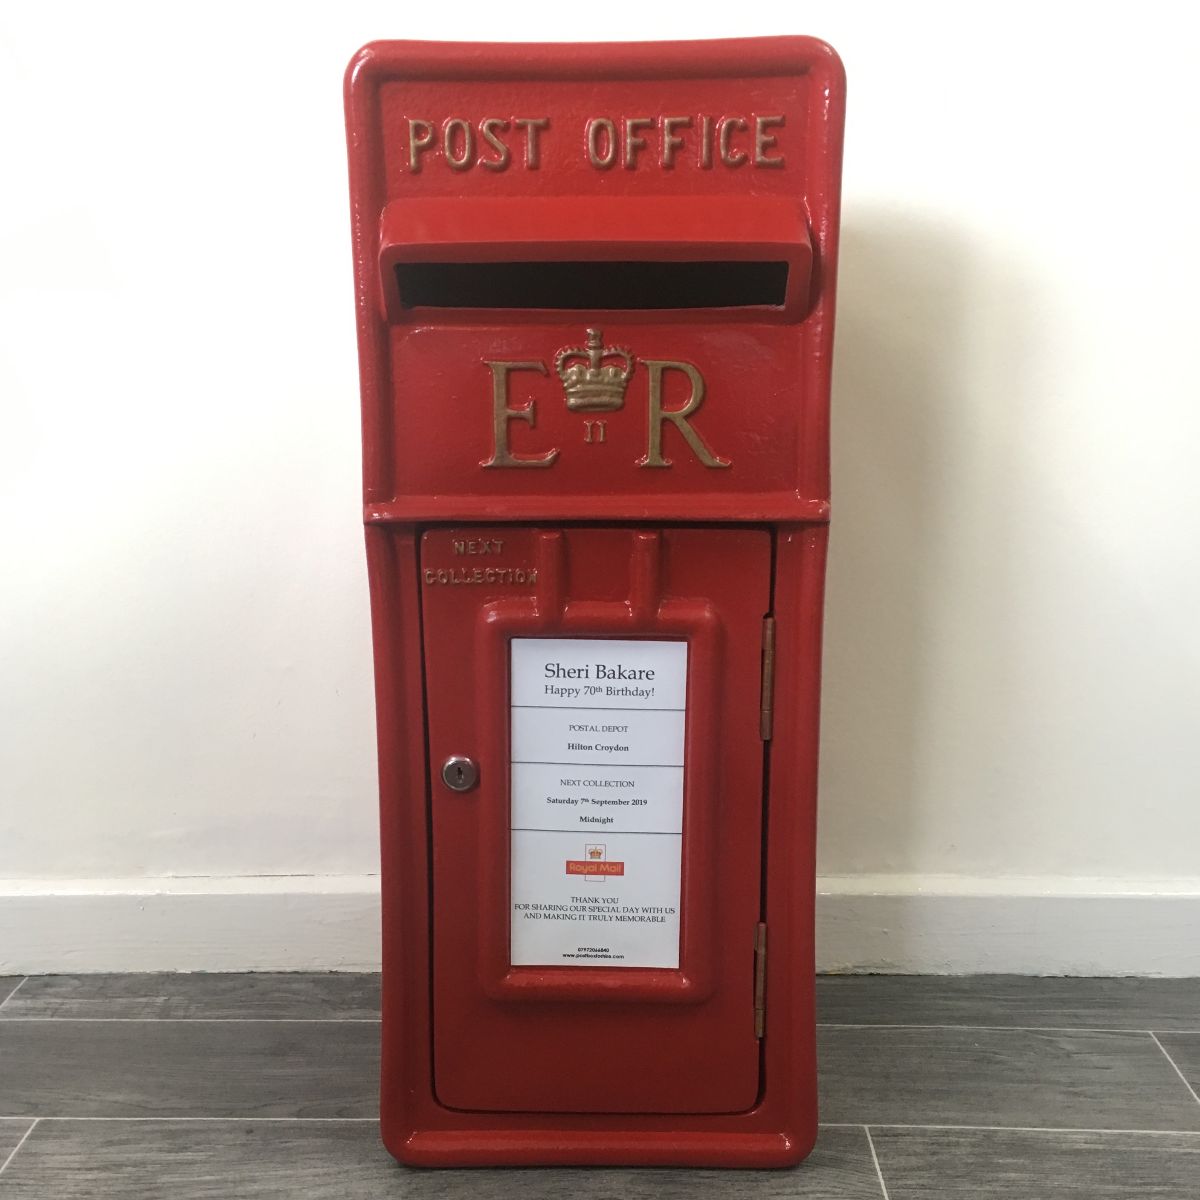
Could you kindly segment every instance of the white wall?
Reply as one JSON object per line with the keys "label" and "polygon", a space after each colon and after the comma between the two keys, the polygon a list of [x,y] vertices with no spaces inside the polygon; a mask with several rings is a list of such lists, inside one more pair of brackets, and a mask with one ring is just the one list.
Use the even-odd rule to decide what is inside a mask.
{"label": "white wall", "polygon": [[[829,598],[820,865],[833,898],[883,893],[881,916],[837,920],[828,963],[966,969],[979,963],[946,947],[922,959],[917,937],[878,941],[894,896],[1200,894],[1200,477],[1195,345],[1198,204],[1193,37],[1162,3],[1117,26],[1047,3],[990,10],[946,2],[761,5],[744,13],[613,0],[601,10],[541,1],[514,6],[65,4],[6,8],[0,16],[0,680],[0,875],[26,907],[0,906],[0,968],[32,970],[76,948],[38,931],[29,896],[153,892],[162,876],[195,876],[199,895],[249,876],[304,876],[282,889],[323,896],[336,875],[357,895],[377,865],[367,590],[358,509],[358,419],[340,83],[348,55],[371,37],[529,39],[818,33],[841,50],[850,80],[835,416],[835,519]],[[368,903],[354,951],[319,940],[291,956],[260,939],[241,959],[167,949],[70,960],[85,965],[360,965],[374,953]],[[1195,946],[1167,931],[1159,961],[1072,957],[1067,926],[1041,951],[1051,968],[1200,970]],[[983,965],[1034,969],[1016,950]]]}

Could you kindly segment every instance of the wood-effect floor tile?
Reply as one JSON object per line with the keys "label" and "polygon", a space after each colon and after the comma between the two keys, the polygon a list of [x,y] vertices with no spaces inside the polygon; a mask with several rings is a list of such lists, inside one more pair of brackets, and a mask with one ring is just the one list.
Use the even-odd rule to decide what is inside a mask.
{"label": "wood-effect floor tile", "polygon": [[1022,1127],[1147,1130],[1200,1130],[1200,1108],[1148,1034],[1051,1031],[865,1028],[821,1028],[818,1038],[822,1121],[834,1123],[968,1125]]}
{"label": "wood-effect floor tile", "polygon": [[818,1020],[825,1023],[852,1024],[1002,1026],[1066,1028],[1200,1030],[1200,979],[1054,978],[985,975],[960,977],[910,976],[822,976],[817,979]]}
{"label": "wood-effect floor tile", "polygon": [[[1156,1036],[1171,1059],[1186,1079],[1194,1092],[1200,1095],[1200,1034],[1160,1033]],[[1200,1187],[1196,1190],[1200,1196]]]}
{"label": "wood-effect floor tile", "polygon": [[[379,1018],[379,975],[320,973],[63,975],[30,977],[0,1013],[0,1020],[18,1018],[111,1018],[338,1019],[370,1020]],[[0,998],[5,994],[0,980]]]}
{"label": "wood-effect floor tile", "polygon": [[176,1022],[0,1021],[0,1116],[93,1117],[217,1116],[222,1117],[371,1117],[377,1113],[379,1025],[372,1023],[180,1021]]}
{"label": "wood-effect floor tile", "polygon": [[4,1176],[4,1200],[223,1200],[376,1200],[383,1196],[417,1200],[459,1200],[467,1196],[520,1200],[683,1200],[717,1193],[732,1200],[879,1200],[879,1187],[865,1135],[861,1130],[824,1130],[812,1156],[796,1170],[755,1172],[654,1169],[407,1170],[395,1164],[380,1143],[375,1123],[209,1122],[66,1122],[41,1122]]}
{"label": "wood-effect floor tile", "polygon": [[872,1134],[890,1200],[1157,1200],[1195,1200],[1200,1193],[1200,1137],[1181,1134],[1067,1133],[1003,1131],[872,1129]]}
{"label": "wood-effect floor tile", "polygon": [[[4,1165],[30,1129],[32,1121],[25,1119],[0,1119],[0,1168]],[[0,1183],[0,1189],[4,1189],[4,1184]]]}

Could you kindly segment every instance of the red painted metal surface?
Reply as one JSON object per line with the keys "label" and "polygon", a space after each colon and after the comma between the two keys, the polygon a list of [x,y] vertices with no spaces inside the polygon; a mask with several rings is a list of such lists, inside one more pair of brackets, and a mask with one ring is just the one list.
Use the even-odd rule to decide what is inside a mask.
{"label": "red painted metal surface", "polygon": [[[660,531],[521,528],[505,532],[504,548],[517,561],[539,563],[536,589],[518,597],[506,583],[454,587],[426,611],[424,627],[430,759],[436,764],[461,751],[492,767],[475,791],[457,795],[435,785],[432,818],[434,979],[434,1079],[437,1098],[452,1108],[540,1112],[732,1112],[752,1108],[759,1091],[759,1053],[754,1031],[748,934],[759,920],[763,754],[758,734],[761,626],[770,602],[770,537],[766,531],[675,528]],[[509,883],[505,865],[509,820],[505,705],[510,637],[682,638],[690,647],[682,908],[687,914],[679,969],[509,966]],[[424,534],[423,568],[458,568],[452,545],[480,531],[438,529]]]}
{"label": "red painted metal surface", "polygon": [[[376,661],[384,901],[383,1135],[393,1154],[412,1165],[595,1163],[778,1166],[800,1161],[816,1138],[812,916],[820,635],[828,495],[828,401],[844,85],[837,56],[817,40],[785,38],[687,44],[518,46],[378,43],[363,49],[347,71],[347,112],[364,430],[364,496]],[[689,660],[679,968],[512,967],[509,956],[509,643],[524,636],[687,640]],[[503,285],[520,287],[566,262],[582,296],[605,263],[632,264],[646,303],[522,308],[479,302],[487,265],[514,264]],[[655,306],[655,272],[698,262],[715,278],[729,265],[786,264],[786,286],[702,306]],[[762,618],[775,617],[774,737],[759,738]],[[469,753],[482,764],[478,789],[455,796],[437,776],[448,753]],[[767,926],[765,1030],[754,1036],[754,940],[759,922]],[[454,544],[502,542],[495,571],[455,556]],[[470,303],[421,303],[421,271],[432,269],[443,299],[461,285]]]}

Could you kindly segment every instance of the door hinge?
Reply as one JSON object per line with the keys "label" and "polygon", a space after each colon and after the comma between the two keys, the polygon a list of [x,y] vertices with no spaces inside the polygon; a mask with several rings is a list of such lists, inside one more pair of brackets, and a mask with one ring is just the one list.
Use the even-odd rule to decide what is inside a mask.
{"label": "door hinge", "polygon": [[755,1037],[759,1039],[763,1038],[765,1029],[766,942],[767,927],[765,923],[759,923],[756,928],[755,941],[754,976],[754,1019]]}
{"label": "door hinge", "polygon": [[762,740],[770,740],[772,736],[774,700],[775,642],[775,617],[764,617],[762,636],[762,675],[760,709],[760,736]]}

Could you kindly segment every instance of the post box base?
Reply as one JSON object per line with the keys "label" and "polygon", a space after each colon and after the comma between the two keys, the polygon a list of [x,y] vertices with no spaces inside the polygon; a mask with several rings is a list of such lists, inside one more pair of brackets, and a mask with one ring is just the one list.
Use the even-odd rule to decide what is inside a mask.
{"label": "post box base", "polygon": [[816,1126],[797,1132],[632,1131],[586,1130],[563,1131],[541,1128],[476,1129],[469,1131],[412,1131],[392,1137],[384,1127],[383,1138],[390,1153],[407,1167],[448,1168],[534,1166],[639,1166],[772,1169],[795,1167],[809,1155],[816,1140]]}

